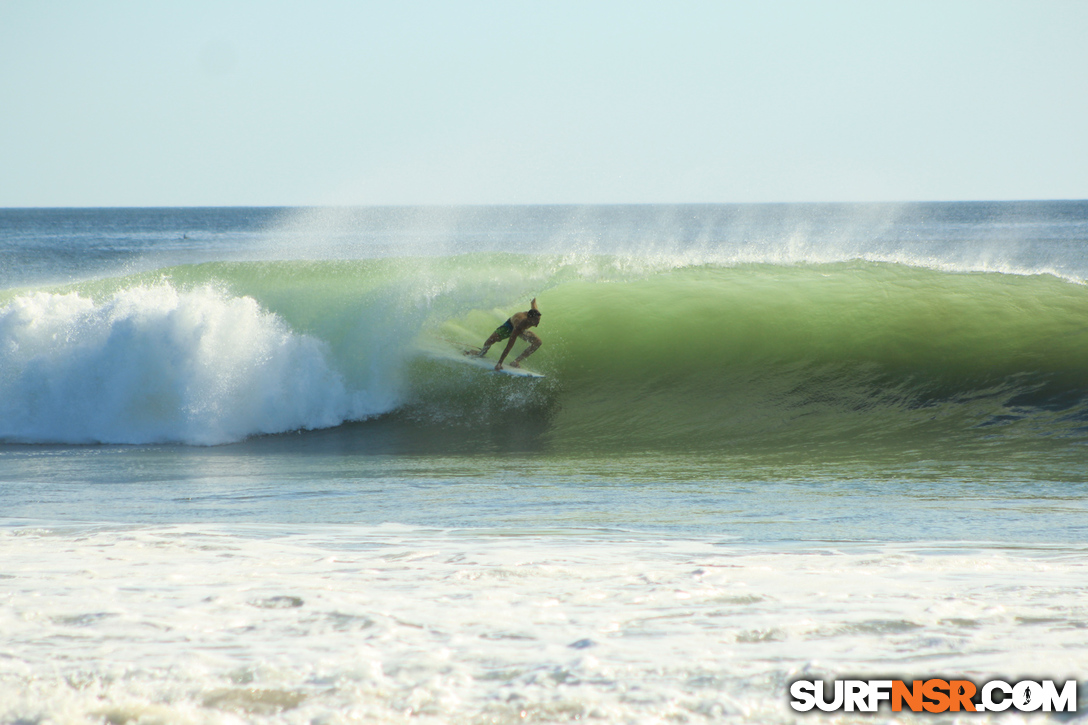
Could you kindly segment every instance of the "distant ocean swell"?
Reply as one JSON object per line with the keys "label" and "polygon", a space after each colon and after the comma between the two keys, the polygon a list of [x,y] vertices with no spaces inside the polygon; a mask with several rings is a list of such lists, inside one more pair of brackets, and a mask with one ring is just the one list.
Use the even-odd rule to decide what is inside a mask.
{"label": "distant ocean swell", "polygon": [[[1088,436],[1088,288],[1047,275],[955,272],[880,262],[784,265],[671,262],[600,256],[583,258],[479,254],[440,258],[410,258],[332,262],[248,262],[187,265],[144,275],[99,280],[61,289],[9,291],[0,298],[0,439],[17,442],[222,444],[261,434],[330,427],[380,416],[421,432],[447,426],[528,425],[545,445],[560,449],[708,449],[889,443],[910,447],[979,446]],[[545,314],[538,332],[546,343],[530,365],[549,376],[541,382],[497,378],[438,355],[452,341],[473,345],[536,295]]]}

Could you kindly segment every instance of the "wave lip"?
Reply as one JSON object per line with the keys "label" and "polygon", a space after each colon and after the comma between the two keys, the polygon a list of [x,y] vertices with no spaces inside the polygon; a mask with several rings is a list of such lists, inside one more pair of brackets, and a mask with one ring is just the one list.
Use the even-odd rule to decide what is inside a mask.
{"label": "wave lip", "polygon": [[165,442],[211,445],[237,441],[252,435],[337,425],[350,417],[363,417],[365,411],[355,410],[340,375],[328,365],[324,343],[292,331],[278,316],[263,310],[252,297],[231,297],[209,286],[182,292],[166,283],[124,289],[101,301],[75,293],[34,292],[17,297],[0,309],[0,439],[15,442],[143,444]]}

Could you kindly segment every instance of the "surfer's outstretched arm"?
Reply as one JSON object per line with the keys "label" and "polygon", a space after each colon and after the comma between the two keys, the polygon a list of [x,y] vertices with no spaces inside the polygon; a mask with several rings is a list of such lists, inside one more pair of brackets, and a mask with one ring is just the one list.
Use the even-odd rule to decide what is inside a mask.
{"label": "surfer's outstretched arm", "polygon": [[[507,344],[500,357],[498,362],[495,367],[496,372],[502,370],[502,364],[505,359],[512,349],[515,341],[522,333],[519,330],[515,329],[511,335]],[[517,360],[511,364],[515,367],[518,365]]]}

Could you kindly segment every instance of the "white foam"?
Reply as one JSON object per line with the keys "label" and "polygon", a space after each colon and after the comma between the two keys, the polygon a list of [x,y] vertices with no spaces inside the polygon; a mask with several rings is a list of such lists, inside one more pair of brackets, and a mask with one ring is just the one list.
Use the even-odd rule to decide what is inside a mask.
{"label": "white foam", "polygon": [[195,444],[221,444],[258,434],[325,427],[379,412],[362,393],[349,394],[339,373],[329,364],[325,344],[309,336],[293,332],[279,317],[264,310],[251,297],[233,297],[208,286],[183,292],[166,283],[125,289],[100,302],[82,295],[35,292],[17,297],[0,310],[0,438],[12,441],[83,443],[92,442],[125,443],[180,442]]}
{"label": "white foam", "polygon": [[[805,675],[944,675],[1072,678],[1086,666],[1082,597],[1085,552],[1077,547],[1001,547],[886,544],[753,549],[701,540],[661,539],[623,534],[493,535],[386,527],[184,527],[0,528],[4,565],[0,586],[0,722],[290,722],[294,723],[411,722],[797,722],[786,703],[789,680]],[[870,722],[865,714],[832,718],[841,722]],[[971,722],[1006,722],[1004,715],[979,716]]]}

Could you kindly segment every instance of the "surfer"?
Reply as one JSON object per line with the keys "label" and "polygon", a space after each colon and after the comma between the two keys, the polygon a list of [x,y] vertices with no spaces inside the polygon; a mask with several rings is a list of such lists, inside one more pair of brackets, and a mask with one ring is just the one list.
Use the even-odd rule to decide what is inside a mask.
{"label": "surfer", "polygon": [[531,310],[516,313],[494,331],[477,353],[466,353],[484,357],[492,345],[496,342],[510,338],[495,367],[496,372],[502,370],[502,363],[510,352],[516,339],[520,337],[529,342],[529,347],[520,355],[509,364],[513,367],[518,368],[521,362],[532,354],[542,345],[542,341],[529,328],[537,326],[542,318],[535,297],[531,302]]}

